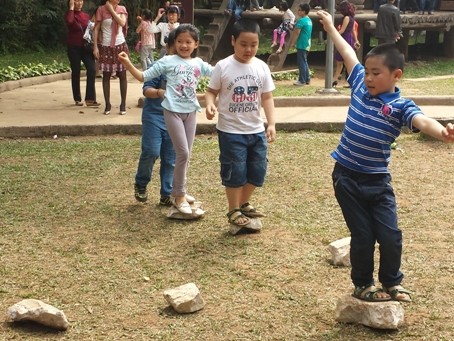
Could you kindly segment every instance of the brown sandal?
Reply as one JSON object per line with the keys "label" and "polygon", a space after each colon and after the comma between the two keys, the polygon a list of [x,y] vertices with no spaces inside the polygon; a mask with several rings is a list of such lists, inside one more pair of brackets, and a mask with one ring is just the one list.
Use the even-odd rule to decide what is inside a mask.
{"label": "brown sandal", "polygon": [[[237,226],[242,227],[247,225],[250,223],[250,219],[242,213],[240,209],[236,208],[227,213],[227,215],[229,223]],[[240,219],[243,219],[243,222],[239,222]]]}
{"label": "brown sandal", "polygon": [[257,209],[252,206],[248,201],[240,206],[240,210],[242,214],[250,218],[253,218],[266,217],[266,215],[264,213],[257,211]]}

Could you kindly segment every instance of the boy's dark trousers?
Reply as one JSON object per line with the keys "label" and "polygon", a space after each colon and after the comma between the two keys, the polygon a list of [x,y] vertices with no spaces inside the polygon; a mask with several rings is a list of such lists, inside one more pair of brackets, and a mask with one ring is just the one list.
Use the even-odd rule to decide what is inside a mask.
{"label": "boy's dark trousers", "polygon": [[400,284],[403,278],[403,274],[400,270],[402,247],[402,233],[397,224],[397,213],[395,197],[391,182],[391,174],[369,174],[352,171],[336,162],[332,175],[334,189],[336,198],[341,208],[346,223],[351,233],[350,256],[352,268],[351,277],[355,286],[366,286],[374,283],[374,258],[375,242],[379,243],[380,256],[378,278],[384,287],[389,287]]}

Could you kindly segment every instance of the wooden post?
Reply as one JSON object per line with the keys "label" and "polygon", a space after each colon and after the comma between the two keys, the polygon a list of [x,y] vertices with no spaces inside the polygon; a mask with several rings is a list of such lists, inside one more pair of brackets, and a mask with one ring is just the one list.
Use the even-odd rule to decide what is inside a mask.
{"label": "wooden post", "polygon": [[411,31],[408,29],[403,29],[403,36],[397,43],[398,46],[401,51],[404,55],[405,60],[408,61],[409,54],[408,53],[408,45],[410,36],[409,32]]}
{"label": "wooden post", "polygon": [[445,31],[444,33],[443,46],[443,55],[446,57],[450,58],[454,58],[454,30],[452,27],[449,31]]}
{"label": "wooden post", "polygon": [[363,59],[364,43],[364,35],[365,37],[364,30],[365,30],[364,25],[363,23],[358,23],[359,27],[358,28],[358,40],[361,45],[359,49],[356,52],[359,60],[361,63]]}
{"label": "wooden post", "polygon": [[439,37],[440,31],[426,30],[425,46],[424,46],[427,51],[437,51],[437,46],[439,41]]}

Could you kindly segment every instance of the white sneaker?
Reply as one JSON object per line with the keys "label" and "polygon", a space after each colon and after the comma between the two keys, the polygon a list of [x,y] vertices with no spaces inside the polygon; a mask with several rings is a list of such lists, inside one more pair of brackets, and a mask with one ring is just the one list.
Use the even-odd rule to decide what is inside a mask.
{"label": "white sneaker", "polygon": [[173,206],[180,212],[184,214],[192,214],[192,210],[188,202],[186,201],[181,202],[179,205],[177,205],[175,197],[171,197],[171,201]]}
{"label": "white sneaker", "polygon": [[258,9],[260,10],[264,10],[264,7],[263,6],[259,6]]}
{"label": "white sneaker", "polygon": [[276,50],[276,54],[280,54],[282,52],[282,48],[280,47]]}
{"label": "white sneaker", "polygon": [[275,10],[279,11],[279,9],[275,6],[274,6],[269,10]]}

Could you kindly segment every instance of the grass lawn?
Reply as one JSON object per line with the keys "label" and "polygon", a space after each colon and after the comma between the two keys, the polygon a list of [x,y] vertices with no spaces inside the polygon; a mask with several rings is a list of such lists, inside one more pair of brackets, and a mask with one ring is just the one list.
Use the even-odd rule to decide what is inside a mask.
{"label": "grass lawn", "polygon": [[[156,205],[158,200],[157,168],[149,188],[150,202],[138,204],[133,197],[133,181],[140,149],[139,136],[117,136],[80,138],[0,140],[0,258],[0,301],[3,310],[24,298],[40,299],[63,310],[72,324],[68,331],[59,333],[30,324],[0,324],[0,339],[5,340],[318,340],[450,340],[454,338],[454,303],[452,299],[454,267],[452,216],[454,196],[450,190],[454,173],[454,167],[445,167],[454,156],[453,146],[421,138],[416,135],[402,135],[398,141],[399,150],[393,151],[391,167],[398,204],[400,226],[404,234],[402,269],[406,274],[404,285],[413,292],[414,303],[405,305],[405,325],[397,331],[379,331],[357,325],[339,324],[333,319],[337,298],[352,293],[349,269],[329,265],[327,244],[349,235],[335,199],[330,178],[333,162],[329,154],[338,142],[339,134],[306,132],[278,134],[278,140],[269,147],[269,167],[265,186],[257,191],[252,202],[269,215],[262,220],[264,228],[260,234],[232,237],[227,232],[226,201],[219,177],[218,149],[216,136],[197,136],[188,177],[189,192],[205,203],[206,216],[201,220],[189,222],[167,220],[165,210]],[[179,316],[169,308],[163,297],[163,290],[194,281],[207,304],[201,312]]]}

